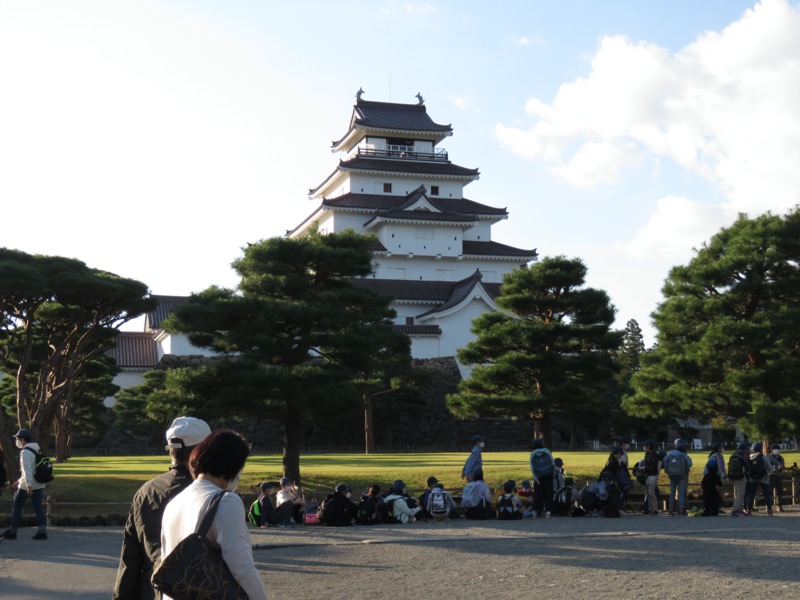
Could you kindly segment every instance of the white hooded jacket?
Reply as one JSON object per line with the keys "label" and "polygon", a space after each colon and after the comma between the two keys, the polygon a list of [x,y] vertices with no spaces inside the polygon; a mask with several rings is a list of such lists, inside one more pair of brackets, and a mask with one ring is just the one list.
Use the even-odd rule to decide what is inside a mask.
{"label": "white hooded jacket", "polygon": [[46,484],[37,482],[34,477],[34,472],[36,460],[36,454],[40,449],[39,444],[32,442],[28,442],[24,448],[20,450],[20,469],[21,475],[19,481],[19,487],[24,489],[29,488],[33,491],[34,490],[45,488]]}

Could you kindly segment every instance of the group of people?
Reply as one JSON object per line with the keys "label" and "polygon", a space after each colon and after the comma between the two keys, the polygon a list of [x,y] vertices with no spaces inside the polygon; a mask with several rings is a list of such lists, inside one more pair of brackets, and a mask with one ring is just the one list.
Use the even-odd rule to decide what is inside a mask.
{"label": "group of people", "polygon": [[[659,476],[663,470],[669,480],[668,515],[684,515],[689,474],[694,465],[684,442],[678,438],[669,452],[659,451],[652,440],[644,441],[644,457],[631,468],[627,451],[630,441],[623,439],[613,447],[597,480],[579,490],[571,477],[566,476],[563,460],[554,457],[541,439],[535,439],[530,458],[531,480],[524,480],[518,489],[515,480],[506,480],[496,498],[484,480],[482,453],[486,438],[474,435],[472,450],[461,471],[465,483],[459,504],[436,477],[431,476],[423,493],[417,499],[410,496],[405,482],[396,479],[386,491],[373,484],[355,503],[350,485],[340,484],[321,503],[313,499],[307,503],[291,479],[261,483],[259,496],[247,511],[239,498],[230,493],[236,490],[250,449],[243,437],[230,430],[211,430],[206,422],[192,417],[178,417],[165,434],[172,463],[169,471],[144,484],[135,494],[125,528],[119,567],[112,599],[142,599],[158,597],[151,580],[156,565],[196,530],[207,508],[217,496],[219,504],[207,537],[218,548],[233,576],[250,599],[267,598],[255,565],[247,522],[260,527],[291,527],[304,522],[336,526],[421,521],[442,521],[463,515],[468,519],[521,519],[527,516],[549,518],[554,514],[566,516],[621,516],[634,477],[645,487],[644,513],[659,515]],[[755,499],[760,490],[768,515],[782,511],[783,476],[786,466],[777,444],[765,456],[762,443],[741,443],[726,462],[720,443],[714,444],[703,467],[702,487],[703,509],[687,513],[691,516],[715,516],[721,514],[723,480],[730,480],[734,487],[733,516],[749,516],[755,511]],[[40,449],[24,428],[14,436],[20,452],[20,478],[12,484],[15,490],[11,527],[2,534],[3,539],[16,539],[24,502],[31,497],[38,526],[34,539],[47,540],[46,522],[41,500],[45,485],[36,481],[33,468]]]}

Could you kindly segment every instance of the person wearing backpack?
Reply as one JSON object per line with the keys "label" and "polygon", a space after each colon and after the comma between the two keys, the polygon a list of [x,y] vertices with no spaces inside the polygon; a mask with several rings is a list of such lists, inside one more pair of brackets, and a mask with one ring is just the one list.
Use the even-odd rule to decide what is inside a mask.
{"label": "person wearing backpack", "polygon": [[358,513],[358,507],[351,501],[350,494],[351,494],[350,487],[345,484],[338,484],[334,493],[327,496],[317,511],[319,522],[327,526],[350,526],[356,521]]}
{"label": "person wearing backpack", "polygon": [[658,500],[658,482],[659,476],[662,466],[662,460],[656,449],[656,444],[652,439],[646,439],[643,444],[645,451],[645,455],[640,463],[641,465],[640,469],[644,478],[644,484],[646,491],[646,499],[647,513],[654,516],[659,515]]}
{"label": "person wearing backpack", "polygon": [[261,493],[257,499],[252,503],[248,512],[248,520],[252,525],[263,528],[277,525],[279,521],[279,517],[275,507],[275,498],[276,488],[274,482],[262,482],[259,487]]}
{"label": "person wearing backpack", "polygon": [[534,481],[534,515],[550,518],[553,507],[553,485],[555,470],[555,463],[550,450],[544,447],[544,442],[542,438],[535,438],[533,444],[533,451],[530,456],[530,466]]}
{"label": "person wearing backpack", "polygon": [[20,478],[11,485],[15,490],[10,527],[1,535],[5,539],[13,540],[17,538],[17,532],[22,520],[22,510],[26,501],[30,496],[37,523],[37,533],[33,536],[33,540],[46,540],[48,536],[46,530],[46,517],[43,507],[43,495],[46,484],[36,480],[34,475],[37,459],[40,449],[39,445],[32,441],[31,432],[27,429],[20,429],[15,436],[16,445],[20,450]]}
{"label": "person wearing backpack", "polygon": [[381,487],[377,484],[373,484],[368,489],[366,493],[362,493],[358,508],[357,523],[363,525],[372,525],[384,523],[384,515],[385,507],[381,495]]}
{"label": "person wearing backpack", "polygon": [[434,476],[432,476],[427,479],[427,487],[419,497],[419,505],[422,509],[422,513],[425,518],[430,518],[431,516],[427,510],[428,500],[430,495],[438,482],[438,479]]}
{"label": "person wearing backpack", "polygon": [[752,451],[749,456],[750,466],[750,471],[747,476],[747,480],[745,498],[745,513],[750,514],[754,511],[755,498],[758,490],[760,487],[767,509],[767,516],[773,516],[772,507],[772,500],[768,477],[769,470],[767,464],[767,460],[763,453],[763,444],[760,442],[755,442],[751,448]]}
{"label": "person wearing backpack", "polygon": [[564,485],[557,490],[554,496],[554,511],[557,515],[564,516],[583,516],[583,511],[578,505],[580,501],[580,492],[574,486],[574,480],[571,476],[564,479]]}
{"label": "person wearing backpack", "polygon": [[771,452],[768,457],[769,485],[772,495],[774,508],[776,512],[783,512],[782,504],[783,486],[783,474],[785,470],[785,462],[783,457],[780,453],[781,448],[779,444],[773,444],[771,447]]}
{"label": "person wearing backpack", "polygon": [[503,485],[503,492],[498,496],[497,503],[497,519],[502,520],[515,520],[522,519],[523,515],[522,506],[521,502],[515,492],[515,486],[516,484],[514,480],[508,480]]}
{"label": "person wearing backpack", "polygon": [[441,483],[436,483],[430,493],[427,501],[426,510],[433,520],[437,522],[444,521],[452,516],[457,517],[457,507],[453,498],[448,492],[444,490],[444,485]]}
{"label": "person wearing backpack", "polygon": [[[664,470],[668,477],[670,482],[669,515],[685,516],[685,500],[690,470],[693,466],[692,461],[686,452],[686,445],[680,438],[675,440],[674,445],[674,449],[668,452],[663,460]],[[675,512],[676,495],[678,508]]]}
{"label": "person wearing backpack", "polygon": [[393,484],[391,492],[383,499],[387,507],[391,507],[391,515],[398,523],[407,523],[415,519],[422,509],[418,506],[411,508],[408,501],[409,499],[406,493],[406,484],[401,480],[395,480]]}
{"label": "person wearing backpack", "polygon": [[732,481],[734,488],[734,498],[731,516],[738,517],[747,516],[748,514],[745,510],[746,482],[746,477],[750,469],[749,454],[749,446],[747,442],[740,442],[735,452],[731,454],[728,462],[727,471],[727,478]]}

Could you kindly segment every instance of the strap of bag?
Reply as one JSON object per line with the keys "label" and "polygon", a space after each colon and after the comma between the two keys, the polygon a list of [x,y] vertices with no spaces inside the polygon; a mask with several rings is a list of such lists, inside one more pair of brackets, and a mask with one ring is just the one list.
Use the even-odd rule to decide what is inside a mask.
{"label": "strap of bag", "polygon": [[221,498],[229,491],[227,490],[222,490],[213,497],[206,510],[203,517],[197,526],[196,533],[204,537],[206,537],[213,522]]}

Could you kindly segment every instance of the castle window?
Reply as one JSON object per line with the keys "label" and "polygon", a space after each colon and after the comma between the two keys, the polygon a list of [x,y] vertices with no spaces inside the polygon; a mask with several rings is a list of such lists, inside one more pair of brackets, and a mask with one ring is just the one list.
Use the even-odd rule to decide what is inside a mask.
{"label": "castle window", "polygon": [[439,194],[439,186],[431,186],[431,195],[438,196]]}
{"label": "castle window", "polygon": [[392,184],[390,183],[383,183],[383,192],[386,193],[391,193],[392,191]]}

